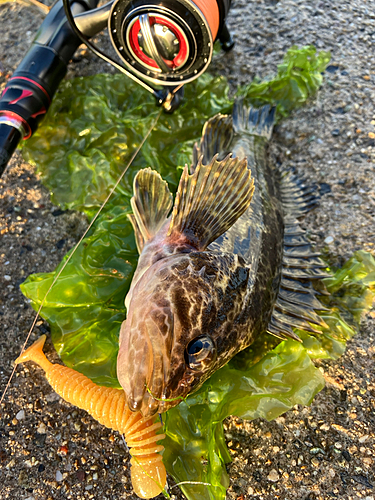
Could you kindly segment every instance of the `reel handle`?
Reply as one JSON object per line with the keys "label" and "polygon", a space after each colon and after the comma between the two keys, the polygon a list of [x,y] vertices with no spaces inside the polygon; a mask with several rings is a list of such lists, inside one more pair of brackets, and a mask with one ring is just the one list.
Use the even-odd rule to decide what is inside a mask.
{"label": "reel handle", "polygon": [[[74,34],[66,18],[62,0],[59,0],[52,8],[43,22],[31,47],[11,78],[9,79],[0,99],[0,175],[1,175],[21,139],[27,139],[34,133],[49,107],[52,99],[61,81],[65,75],[69,61],[81,42],[79,38]],[[72,12],[76,15],[96,7],[97,0],[73,0],[71,6]]]}

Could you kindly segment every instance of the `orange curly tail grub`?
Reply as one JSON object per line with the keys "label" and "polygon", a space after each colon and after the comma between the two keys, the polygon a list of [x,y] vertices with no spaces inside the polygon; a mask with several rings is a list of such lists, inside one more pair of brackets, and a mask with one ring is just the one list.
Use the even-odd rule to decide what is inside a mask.
{"label": "orange curly tail grub", "polygon": [[85,376],[69,367],[50,363],[42,351],[47,336],[43,335],[14,362],[17,364],[28,361],[35,361],[45,372],[46,378],[54,390],[66,401],[80,408],[85,410],[104,426],[124,434],[132,455],[131,464],[131,475],[134,492],[141,498],[152,498],[161,493],[166,483],[166,471],[160,453],[165,447],[156,443],[165,438],[165,434],[155,434],[163,426],[156,416],[145,418],[138,412],[131,412],[127,406],[124,391],[112,388],[98,386]]}

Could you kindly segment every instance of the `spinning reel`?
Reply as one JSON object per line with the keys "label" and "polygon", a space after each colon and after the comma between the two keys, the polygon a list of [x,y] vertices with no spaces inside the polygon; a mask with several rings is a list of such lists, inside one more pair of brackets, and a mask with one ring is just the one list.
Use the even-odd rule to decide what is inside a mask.
{"label": "spinning reel", "polygon": [[[35,130],[48,108],[52,98],[66,72],[69,60],[82,42],[97,55],[130,77],[154,95],[158,103],[168,112],[172,112],[179,106],[183,93],[183,85],[194,80],[206,70],[212,59],[214,40],[219,39],[224,50],[232,49],[233,43],[225,22],[232,0],[112,0],[97,8],[97,0],[58,0],[46,17],[28,53],[8,82],[0,99],[0,175],[5,167],[20,140],[29,138]],[[105,54],[89,40],[107,26],[111,41],[121,63]]]}
{"label": "spinning reel", "polygon": [[[232,43],[228,32],[225,27],[224,20],[229,10],[230,0],[128,0],[115,0],[98,9],[103,14],[108,12],[108,31],[114,47],[126,70],[136,77],[155,85],[174,87],[190,82],[203,73],[211,61],[213,49],[213,43],[218,35],[223,42],[225,48],[230,48]],[[85,30],[87,21],[91,19],[93,29],[97,14],[94,10],[79,16],[76,23],[77,27],[82,26],[81,32]],[[67,0],[63,2],[68,5]]]}

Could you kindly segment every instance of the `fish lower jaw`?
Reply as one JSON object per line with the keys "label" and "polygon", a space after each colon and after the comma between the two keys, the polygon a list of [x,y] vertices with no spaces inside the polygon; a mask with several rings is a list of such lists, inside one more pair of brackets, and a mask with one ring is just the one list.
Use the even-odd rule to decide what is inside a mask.
{"label": "fish lower jaw", "polygon": [[184,399],[183,397],[171,398],[172,399],[155,398],[146,392],[145,396],[142,400],[138,401],[133,400],[132,398],[128,398],[128,406],[131,411],[136,412],[140,412],[144,418],[150,417],[158,413],[160,414],[164,413],[172,408],[176,406]]}
{"label": "fish lower jaw", "polygon": [[148,392],[145,392],[143,399],[133,399],[132,397],[128,397],[127,400],[129,409],[134,412],[140,412],[145,419],[152,416],[159,412],[160,412],[159,407],[159,401],[151,396]]}

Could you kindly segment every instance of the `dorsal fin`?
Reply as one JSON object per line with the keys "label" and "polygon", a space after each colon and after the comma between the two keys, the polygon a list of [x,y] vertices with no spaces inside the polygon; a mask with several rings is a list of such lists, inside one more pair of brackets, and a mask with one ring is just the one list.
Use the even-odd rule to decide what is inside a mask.
{"label": "dorsal fin", "polygon": [[193,162],[190,168],[190,173],[193,174],[200,158],[203,157],[202,162],[206,165],[214,155],[219,154],[218,160],[222,160],[230,152],[229,148],[234,134],[231,115],[223,115],[219,113],[210,119],[205,123],[202,131],[202,135],[199,146],[198,146],[197,142],[194,146],[193,153]]}
{"label": "dorsal fin", "polygon": [[254,188],[250,172],[247,167],[246,159],[240,160],[229,155],[220,162],[215,155],[208,165],[203,165],[201,157],[193,174],[189,176],[187,164],[181,177],[172,214],[172,218],[168,232],[170,238],[178,240],[181,236],[193,246],[202,251],[213,241],[231,227],[234,223],[249,207]]}
{"label": "dorsal fin", "polygon": [[327,323],[315,312],[327,310],[316,297],[316,292],[312,285],[314,281],[330,276],[324,270],[326,265],[313,250],[305,235],[305,231],[301,228],[297,219],[316,206],[318,197],[314,194],[315,189],[295,174],[294,170],[281,170],[280,175],[280,192],[284,215],[284,251],[282,271],[282,277],[277,298],[268,329],[269,333],[281,338],[292,338],[300,340],[292,330],[292,327],[315,333],[321,333],[314,325],[325,328]]}
{"label": "dorsal fin", "polygon": [[167,182],[163,180],[159,173],[150,168],[146,168],[139,171],[135,177],[133,183],[133,190],[134,194],[131,200],[131,205],[134,215],[128,216],[134,228],[138,251],[141,252],[145,243],[157,233],[165,222],[171,209],[173,201],[173,197],[169,190]]}

